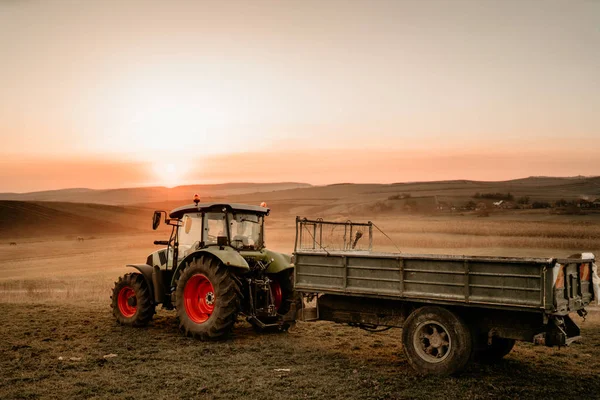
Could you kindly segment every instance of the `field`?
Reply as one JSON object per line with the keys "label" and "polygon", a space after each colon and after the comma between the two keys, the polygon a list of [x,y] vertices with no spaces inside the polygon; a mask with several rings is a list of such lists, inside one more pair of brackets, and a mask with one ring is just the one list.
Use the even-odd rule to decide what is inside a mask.
{"label": "field", "polygon": [[[0,369],[0,398],[248,398],[293,399],[316,398],[351,399],[376,398],[600,398],[600,309],[592,306],[587,320],[575,317],[582,330],[583,340],[567,348],[545,348],[521,342],[504,361],[496,365],[473,364],[459,376],[446,378],[417,376],[406,363],[398,329],[376,334],[326,322],[300,322],[286,334],[256,334],[246,322],[238,322],[232,339],[215,343],[200,342],[179,335],[174,311],[160,310],[148,328],[135,329],[119,326],[112,317],[108,299],[114,279],[127,272],[126,263],[143,263],[148,253],[156,249],[151,241],[167,237],[168,230],[150,231],[151,204],[120,207],[20,202],[18,215],[39,214],[20,229],[15,211],[0,213],[4,229],[0,229]],[[253,202],[265,197],[273,210],[267,224],[266,242],[270,248],[289,253],[294,249],[295,215],[343,220],[371,220],[390,236],[393,242],[376,232],[375,249],[395,252],[396,244],[403,252],[562,257],[584,251],[600,253],[600,214],[555,215],[543,210],[518,210],[496,211],[484,219],[473,212],[456,214],[375,212],[369,207],[390,196],[383,188],[361,188],[359,198],[354,187],[336,192],[328,188],[315,192],[306,188],[242,195],[235,200]],[[166,209],[183,202],[157,204]]]}

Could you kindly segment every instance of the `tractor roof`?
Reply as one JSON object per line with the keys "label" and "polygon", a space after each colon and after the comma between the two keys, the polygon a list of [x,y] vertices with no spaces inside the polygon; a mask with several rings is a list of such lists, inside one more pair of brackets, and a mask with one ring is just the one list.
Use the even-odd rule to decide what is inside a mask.
{"label": "tractor roof", "polygon": [[270,208],[252,205],[232,203],[220,203],[216,202],[214,203],[205,203],[191,204],[174,209],[170,213],[170,218],[181,218],[184,214],[211,211],[221,211],[224,207],[231,211],[236,211],[256,213],[268,215]]}

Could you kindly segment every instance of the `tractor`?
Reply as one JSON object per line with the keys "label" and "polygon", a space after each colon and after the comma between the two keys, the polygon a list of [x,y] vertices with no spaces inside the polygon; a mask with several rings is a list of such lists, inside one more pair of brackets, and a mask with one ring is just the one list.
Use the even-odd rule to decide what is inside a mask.
{"label": "tractor", "polygon": [[147,256],[146,264],[127,265],[138,271],[126,274],[116,282],[111,295],[113,313],[119,323],[131,326],[144,326],[150,322],[158,304],[169,310],[175,309],[181,330],[185,335],[204,340],[220,339],[230,334],[239,315],[244,317],[258,331],[271,330],[286,331],[295,320],[296,311],[301,305],[301,298],[294,290],[293,274],[294,268],[290,256],[270,250],[265,247],[264,222],[270,211],[264,202],[259,206],[228,203],[201,203],[199,197],[195,194],[194,203],[174,209],[168,215],[166,211],[154,211],[152,228],[156,230],[162,221],[172,227],[169,240],[157,240],[153,244],[167,246]]}

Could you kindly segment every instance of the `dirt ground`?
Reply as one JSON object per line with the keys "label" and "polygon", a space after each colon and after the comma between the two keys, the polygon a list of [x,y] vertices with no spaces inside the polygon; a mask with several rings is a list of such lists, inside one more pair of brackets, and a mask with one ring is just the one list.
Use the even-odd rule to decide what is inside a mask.
{"label": "dirt ground", "polygon": [[[186,338],[179,334],[174,312],[160,310],[148,328],[127,328],[116,324],[109,307],[110,288],[117,277],[129,271],[125,263],[143,263],[148,253],[157,249],[151,241],[164,238],[164,231],[130,235],[100,234],[88,237],[82,242],[71,237],[31,238],[19,241],[17,246],[0,245],[0,399],[23,398],[161,398],[344,399],[445,398],[600,398],[600,309],[594,307],[585,321],[575,316],[582,329],[583,340],[567,348],[547,348],[520,342],[504,361],[496,365],[472,365],[460,375],[446,378],[418,376],[409,366],[403,354],[399,329],[377,334],[327,322],[299,322],[290,332],[282,334],[256,334],[246,322],[239,322],[230,340],[208,343]],[[552,255],[560,257],[585,250],[597,251],[598,221],[585,220],[585,236],[580,234],[577,221],[564,224],[570,229],[563,238],[555,227],[560,221],[533,221],[519,231],[507,229],[505,221],[495,218],[475,223],[466,219],[446,220],[422,218],[376,221],[405,252],[539,256]],[[292,252],[294,240],[294,218],[275,216],[269,222],[267,236],[269,247],[279,251]],[[384,250],[394,250],[390,243],[380,242]],[[585,239],[593,242],[596,247],[584,248]],[[564,246],[563,239],[572,239],[573,246]],[[531,247],[532,243],[549,247]]]}
{"label": "dirt ground", "polygon": [[377,334],[327,322],[300,322],[287,334],[258,334],[245,322],[236,325],[233,338],[222,342],[202,342],[180,336],[173,312],[160,311],[147,329],[117,326],[107,305],[102,303],[84,304],[75,301],[71,303],[38,303],[2,304],[2,322],[0,326],[0,369],[0,398],[116,398],[120,399],[153,398],[352,399],[451,398],[597,398],[600,394],[600,311],[593,311],[585,323],[577,318],[582,327],[583,341],[566,348],[547,348],[520,343],[507,358],[497,365],[472,365],[461,375],[447,378],[419,376],[412,371],[402,353],[399,329]]}

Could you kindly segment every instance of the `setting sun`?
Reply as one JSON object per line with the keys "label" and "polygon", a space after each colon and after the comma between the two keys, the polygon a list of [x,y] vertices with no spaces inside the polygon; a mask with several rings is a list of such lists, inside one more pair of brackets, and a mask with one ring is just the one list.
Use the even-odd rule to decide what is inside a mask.
{"label": "setting sun", "polygon": [[185,183],[185,177],[187,168],[183,163],[168,162],[164,163],[158,163],[153,165],[153,171],[155,178],[155,182],[151,182],[161,186],[174,187]]}

